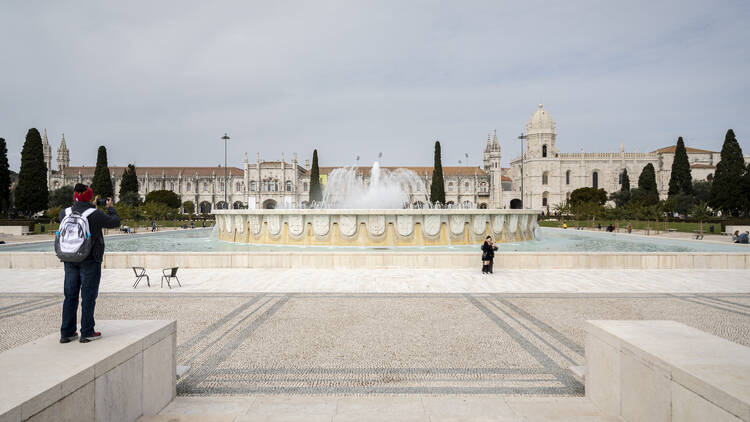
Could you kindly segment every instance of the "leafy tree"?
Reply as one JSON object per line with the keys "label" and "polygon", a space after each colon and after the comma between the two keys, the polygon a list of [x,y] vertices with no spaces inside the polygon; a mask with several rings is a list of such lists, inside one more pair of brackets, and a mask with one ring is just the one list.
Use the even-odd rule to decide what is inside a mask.
{"label": "leafy tree", "polygon": [[704,202],[707,203],[710,201],[710,194],[712,185],[711,182],[705,181],[694,181],[692,189],[694,199],[696,203]]}
{"label": "leafy tree", "polygon": [[191,214],[193,214],[195,211],[195,204],[191,201],[186,201],[182,203],[183,207],[184,213]]}
{"label": "leafy tree", "polygon": [[703,223],[706,219],[712,215],[712,214],[708,207],[706,203],[701,201],[696,204],[691,208],[689,212],[691,216],[699,220],[699,230],[703,232]]}
{"label": "leafy tree", "polygon": [[593,203],[602,206],[607,200],[607,195],[605,189],[598,189],[591,187],[585,187],[576,189],[571,193],[569,203],[574,207],[583,203]]}
{"label": "leafy tree", "polygon": [[320,184],[320,179],[318,163],[318,158],[317,149],[315,149],[313,155],[312,167],[311,168],[310,183],[309,200],[310,204],[316,203],[322,201],[322,192]]}
{"label": "leafy tree", "polygon": [[630,192],[630,181],[627,169],[623,169],[622,176],[621,192]]}
{"label": "leafy tree", "polygon": [[434,166],[430,191],[430,201],[434,204],[436,203],[445,204],[445,196],[444,179],[441,161],[441,147],[439,141],[436,140],[434,150]]}
{"label": "leafy tree", "polygon": [[[136,172],[136,167],[132,164],[128,164],[121,177],[121,180],[119,192],[120,201],[123,201],[124,196],[128,198],[127,202],[134,206],[138,206],[132,202],[134,198],[138,198],[138,202],[140,202],[139,191],[139,184]],[[131,195],[135,192],[135,196]]]}
{"label": "leafy tree", "polygon": [[6,139],[0,138],[0,215],[5,215],[10,207],[10,187],[11,183],[10,176],[9,164],[7,156],[7,152],[8,152],[5,140]]}
{"label": "leafy tree", "polygon": [[742,203],[741,201],[740,206],[746,216],[750,216],[750,164],[748,164],[744,176],[742,177],[741,184],[742,187],[741,192]]}
{"label": "leafy tree", "polygon": [[631,191],[626,191],[621,190],[614,192],[609,196],[609,200],[614,201],[617,208],[621,208],[630,201],[631,197]]}
{"label": "leafy tree", "polygon": [[[656,205],[659,201],[658,188],[656,182],[655,170],[652,164],[648,163],[643,169],[639,177],[638,184],[638,188],[643,191],[643,195],[638,195],[640,200],[646,205]],[[635,200],[636,193],[631,192],[632,199]]]}
{"label": "leafy tree", "polygon": [[162,202],[156,201],[152,201],[150,202],[147,200],[142,207],[148,217],[154,220],[173,219],[176,217],[177,211],[176,207],[171,207],[166,204]]}
{"label": "leafy tree", "polygon": [[47,170],[44,158],[41,136],[37,129],[31,128],[27,133],[26,138],[21,155],[21,166],[17,185],[14,192],[16,208],[21,212],[28,215],[48,208],[48,203],[49,195],[47,181]]}
{"label": "leafy tree", "polygon": [[679,137],[676,145],[674,158],[672,164],[669,184],[668,197],[682,192],[689,195],[692,194],[692,180],[690,166],[688,158],[682,137]]}
{"label": "leafy tree", "polygon": [[688,215],[695,204],[693,196],[680,191],[679,193],[672,195],[669,199],[674,201],[674,210],[681,215]]}
{"label": "leafy tree", "polygon": [[743,207],[742,188],[742,178],[746,171],[744,160],[741,148],[732,129],[729,129],[725,136],[725,140],[722,147],[720,160],[716,168],[712,184],[711,193],[709,204],[714,210],[720,210],[723,214],[728,215],[738,216]]}
{"label": "leafy tree", "polygon": [[156,202],[161,203],[168,207],[172,209],[178,209],[182,203],[180,197],[175,193],[169,190],[157,190],[149,192],[146,196],[144,204],[147,204]]}
{"label": "leafy tree", "polygon": [[59,223],[59,216],[62,209],[62,207],[58,206],[54,206],[56,207],[51,207],[46,211],[47,215],[51,220],[56,222]]}
{"label": "leafy tree", "polygon": [[72,206],[74,198],[74,188],[71,186],[63,186],[59,188],[49,192],[49,208],[56,207],[64,208]]}
{"label": "leafy tree", "polygon": [[131,207],[137,207],[141,205],[142,201],[139,193],[135,192],[126,192],[120,194],[119,198],[119,202],[127,205]]}
{"label": "leafy tree", "polygon": [[98,149],[96,167],[91,187],[94,192],[94,194],[103,198],[109,198],[114,197],[113,186],[107,160],[107,152],[105,146],[100,146]]}

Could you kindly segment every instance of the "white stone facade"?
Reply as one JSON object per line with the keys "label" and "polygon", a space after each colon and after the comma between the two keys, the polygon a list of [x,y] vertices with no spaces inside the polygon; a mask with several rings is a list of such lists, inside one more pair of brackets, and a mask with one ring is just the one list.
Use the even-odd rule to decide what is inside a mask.
{"label": "white stone facade", "polygon": [[[641,171],[649,162],[654,166],[659,194],[662,199],[667,197],[675,146],[666,147],[650,152],[626,152],[622,143],[619,152],[599,153],[586,153],[582,150],[578,153],[560,153],[556,143],[556,124],[540,103],[538,110],[532,116],[526,125],[526,145],[523,157],[517,157],[511,160],[511,167],[508,175],[512,180],[511,192],[504,192],[505,206],[517,205],[521,196],[521,185],[523,180],[524,207],[542,209],[549,213],[556,204],[565,203],[574,189],[585,187],[598,187],[610,193],[620,190],[622,169],[627,169],[632,189],[636,188]],[[720,159],[720,152],[686,147],[693,180],[711,180]],[[523,178],[520,176],[523,165]]]}
{"label": "white stone facade", "polygon": [[[675,146],[671,146],[648,152],[626,152],[623,144],[617,152],[561,153],[557,146],[556,123],[540,104],[526,125],[525,150],[523,156],[512,159],[510,168],[501,168],[501,148],[496,134],[487,138],[482,166],[443,166],[446,204],[468,208],[509,208],[520,207],[522,179],[525,208],[551,211],[556,204],[564,203],[576,188],[597,186],[610,193],[621,189],[621,171],[627,168],[632,189],[637,187],[638,178],[644,166],[650,162],[654,167],[660,196],[666,199]],[[225,202],[224,185],[224,167],[137,167],[141,196],[158,189],[172,190],[180,195],[183,201],[193,201],[197,212],[207,212],[216,208],[291,208],[306,207],[309,196],[310,176],[309,160],[300,166],[295,153],[290,163],[282,155],[280,161],[263,161],[258,154],[254,163],[250,163],[245,155],[242,168],[228,167],[228,188]],[[94,166],[70,167],[69,153],[63,136],[57,158],[57,171],[50,171],[49,188],[54,189],[79,182],[90,184],[93,177]],[[694,180],[710,180],[720,159],[719,152],[686,147]],[[424,179],[426,192],[411,192],[411,206],[419,207],[428,200],[433,166],[406,167]],[[45,159],[48,169],[52,169],[52,155],[45,129],[43,139]],[[121,175],[126,167],[110,167],[117,197]],[[325,185],[328,174],[338,167],[320,167],[321,183]],[[369,180],[370,167],[358,167],[365,181]],[[395,167],[383,167],[391,171]]]}

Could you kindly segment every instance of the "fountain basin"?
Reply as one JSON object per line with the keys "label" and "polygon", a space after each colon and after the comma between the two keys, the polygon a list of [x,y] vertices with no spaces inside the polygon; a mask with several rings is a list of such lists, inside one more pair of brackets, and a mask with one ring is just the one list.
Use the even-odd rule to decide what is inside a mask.
{"label": "fountain basin", "polygon": [[479,244],[490,234],[498,242],[533,240],[540,210],[472,209],[387,209],[375,210],[353,209],[259,209],[254,210],[215,210],[217,233],[220,240],[258,244],[284,245],[389,247],[398,246],[441,246]]}

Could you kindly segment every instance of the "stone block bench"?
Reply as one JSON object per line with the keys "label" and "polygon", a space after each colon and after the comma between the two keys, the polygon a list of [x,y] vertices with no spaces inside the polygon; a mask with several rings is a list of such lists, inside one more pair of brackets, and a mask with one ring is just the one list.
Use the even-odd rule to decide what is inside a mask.
{"label": "stone block bench", "polygon": [[674,321],[588,321],[586,326],[585,349],[586,360],[585,377],[586,396],[605,413],[621,417],[626,421],[688,421],[731,422],[750,421],[750,348],[726,340]]}
{"label": "stone block bench", "polygon": [[24,235],[28,235],[30,232],[28,225],[15,225],[13,226],[0,226],[0,234],[5,234],[19,236]]}
{"label": "stone block bench", "polygon": [[77,341],[66,344],[59,344],[59,333],[40,338],[0,354],[0,422],[33,420],[68,421],[134,421],[144,415],[155,415],[175,397],[176,321],[126,321],[97,321],[96,329],[102,332],[101,340],[83,344]]}

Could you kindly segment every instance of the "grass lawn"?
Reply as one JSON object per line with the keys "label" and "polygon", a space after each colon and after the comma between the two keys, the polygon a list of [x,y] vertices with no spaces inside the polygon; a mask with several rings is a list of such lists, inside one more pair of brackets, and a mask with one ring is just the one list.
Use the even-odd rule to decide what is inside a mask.
{"label": "grass lawn", "polygon": [[[691,222],[668,222],[660,221],[658,224],[658,229],[662,231],[665,230],[665,223],[667,229],[674,229],[679,232],[691,233],[695,230],[699,230],[700,224]],[[652,231],[657,229],[657,223],[653,221],[620,220],[616,222],[619,229],[625,229],[629,221],[634,229],[647,229],[649,226]],[[601,223],[603,231],[607,225],[614,221],[606,220],[598,220],[593,223],[590,221],[570,220],[566,220],[568,227],[596,227],[597,224]],[[544,220],[539,222],[539,225],[543,227],[562,227],[562,221]],[[715,233],[720,234],[721,228],[719,224],[714,224]],[[708,233],[709,229],[710,223],[703,223],[703,230]]]}

